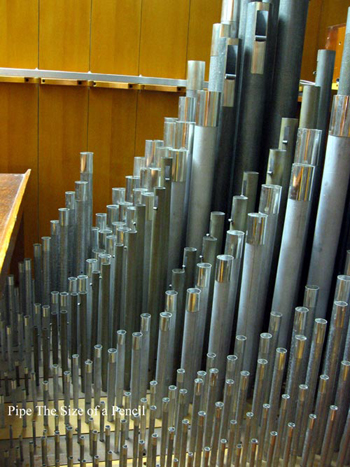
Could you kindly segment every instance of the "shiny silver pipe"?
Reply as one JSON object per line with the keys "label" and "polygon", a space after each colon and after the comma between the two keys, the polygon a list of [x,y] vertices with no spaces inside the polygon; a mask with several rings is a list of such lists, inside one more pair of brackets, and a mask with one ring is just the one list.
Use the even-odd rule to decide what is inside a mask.
{"label": "shiny silver pipe", "polygon": [[198,355],[200,344],[197,333],[198,329],[198,318],[200,307],[201,290],[194,288],[187,289],[184,326],[181,359],[181,366],[185,371],[184,387],[188,389],[188,400],[192,400],[193,394],[193,382],[196,375],[198,359],[193,357],[194,355]]}
{"label": "shiny silver pipe", "polygon": [[76,266],[75,275],[84,274],[85,270],[85,261],[88,256],[89,235],[90,231],[87,231],[88,214],[89,210],[88,199],[88,194],[89,186],[88,182],[80,181],[75,183],[76,209]]}
{"label": "shiny silver pipe", "polygon": [[265,359],[259,358],[257,361],[257,367],[254,385],[254,388],[252,404],[252,412],[254,413],[254,417],[252,425],[251,434],[253,436],[258,436],[258,431],[260,423],[261,413],[263,404],[266,397],[265,394],[267,394],[267,398],[269,393],[266,393],[266,388],[268,374],[269,362]]}
{"label": "shiny silver pipe", "polygon": [[143,312],[147,312],[148,304],[148,297],[149,279],[151,251],[152,229],[154,213],[154,206],[155,194],[150,192],[146,192],[142,194],[141,199],[142,204],[145,204],[146,208],[145,221],[144,257],[143,286],[142,298],[143,308]]}
{"label": "shiny silver pipe", "polygon": [[[308,277],[308,283],[316,284],[321,288],[317,310],[317,317],[325,318],[332,278],[332,275],[340,232],[350,171],[350,161],[344,155],[350,151],[350,114],[347,112],[350,96],[334,96],[326,154],[319,202]],[[326,267],[330,274],[321,274]]]}
{"label": "shiny silver pipe", "polygon": [[299,286],[301,270],[304,253],[311,201],[314,169],[313,166],[305,164],[293,164],[284,226],[281,247],[273,296],[272,309],[280,311],[283,315],[279,338],[279,345],[286,346],[290,334],[291,322],[291,315],[296,303]]}
{"label": "shiny silver pipe", "polygon": [[158,419],[161,415],[161,404],[162,398],[166,396],[166,369],[168,365],[169,359],[169,346],[170,342],[169,337],[170,329],[171,313],[165,312],[161,312],[159,322],[158,347],[157,351],[156,374],[156,380],[158,384],[155,401],[157,409],[156,415]]}
{"label": "shiny silver pipe", "polygon": [[57,266],[59,259],[59,252],[60,238],[59,240],[60,232],[60,225],[58,220],[50,220],[51,250],[50,260],[51,282],[51,290],[58,290],[59,286],[59,279],[58,274],[59,270]]}
{"label": "shiny silver pipe", "polygon": [[[256,363],[258,349],[256,343],[261,330],[263,320],[263,316],[258,316],[252,311],[257,309],[259,298],[259,288],[263,263],[265,243],[265,239],[267,214],[253,213],[255,214],[248,214],[248,222],[243,265],[242,278],[239,303],[237,327],[236,333],[247,336],[247,340],[244,359],[244,368],[253,371]],[[255,284],[253,290],[251,284]]]}
{"label": "shiny silver pipe", "polygon": [[194,366],[196,370],[201,367],[201,364],[204,347],[205,329],[206,331],[207,321],[209,321],[208,310],[208,306],[210,283],[210,279],[212,267],[211,263],[198,263],[196,276],[197,278],[196,283],[196,287],[200,292],[199,308],[198,313],[197,328],[196,337],[198,345],[198,354],[194,357],[195,361]]}
{"label": "shiny silver pipe", "polygon": [[[166,206],[166,189],[163,187],[158,187],[154,189],[155,195],[155,205],[153,215],[152,235],[151,246],[151,258],[149,275],[148,308],[148,313],[150,313],[152,318],[151,331],[151,342],[156,342],[156,338],[159,326],[159,310],[163,308],[162,304],[164,299],[163,293],[166,287],[162,286],[167,277],[162,276],[164,259],[164,250],[163,252],[164,243],[162,237],[162,230],[165,222],[164,217]],[[151,375],[154,374],[156,362],[156,345],[150,346],[150,363]]]}
{"label": "shiny silver pipe", "polygon": [[185,269],[174,269],[172,272],[172,289],[178,293],[177,298],[176,320],[175,327],[174,359],[173,369],[180,367],[181,357],[183,327],[185,315],[185,298],[186,294],[185,283]]}
{"label": "shiny silver pipe", "polygon": [[91,233],[93,210],[93,160],[94,152],[80,152],[80,180],[87,183],[87,208],[86,221],[85,227],[87,231],[87,252],[91,252]]}
{"label": "shiny silver pipe", "polygon": [[299,443],[302,423],[306,400],[307,400],[307,395],[308,389],[307,385],[301,384],[299,386],[298,399],[295,416],[293,413],[295,425],[295,429],[293,438],[291,446],[291,464],[295,466],[296,462],[299,450]]}
{"label": "shiny silver pipe", "polygon": [[76,269],[75,266],[75,252],[76,230],[76,215],[75,204],[76,206],[75,197],[75,191],[66,191],[65,194],[65,206],[69,211],[68,218],[69,216],[68,241],[68,275],[69,277],[73,275]]}
{"label": "shiny silver pipe", "polygon": [[219,371],[219,385],[220,391],[223,385],[226,365],[226,357],[229,353],[231,340],[231,336],[234,316],[233,313],[227,313],[229,303],[233,257],[229,255],[218,255],[216,262],[215,280],[214,287],[212,310],[210,330],[208,352],[217,354],[216,365]]}
{"label": "shiny silver pipe", "polygon": [[117,367],[116,390],[116,404],[119,408],[123,406],[124,381],[125,375],[124,377],[125,365],[125,352],[126,330],[118,330],[117,335]]}
{"label": "shiny silver pipe", "polygon": [[276,348],[276,355],[275,359],[272,379],[271,390],[269,398],[269,406],[270,406],[268,423],[267,432],[275,431],[277,428],[277,417],[283,378],[286,362],[287,350],[283,348]]}
{"label": "shiny silver pipe", "polygon": [[114,348],[110,348],[108,351],[108,363],[107,386],[107,421],[112,422],[114,418],[114,409],[116,393],[115,394],[116,388],[116,382],[117,360],[117,350]]}
{"label": "shiny silver pipe", "polygon": [[109,314],[110,304],[110,287],[111,265],[111,256],[106,254],[100,254],[101,266],[101,275],[100,310],[99,314],[101,317],[101,334],[102,354],[102,390],[106,392],[107,390],[107,366],[108,358],[109,338],[110,318]]}
{"label": "shiny silver pipe", "polygon": [[346,302],[339,301],[335,301],[333,305],[332,316],[331,315],[329,334],[328,334],[325,357],[324,359],[322,373],[329,375],[329,384],[327,405],[331,404],[333,398],[335,387],[338,367],[341,357],[339,353],[344,329],[344,322],[347,311],[348,305]]}
{"label": "shiny silver pipe", "polygon": [[172,269],[176,268],[181,266],[181,253],[184,247],[186,219],[185,216],[185,205],[187,177],[188,177],[187,170],[188,151],[185,149],[169,149],[169,157],[173,158],[172,169],[171,196],[170,212],[169,245],[168,276],[168,280],[170,279]]}
{"label": "shiny silver pipe", "polygon": [[125,381],[126,387],[129,387],[131,376],[131,361],[132,339],[132,334],[138,327],[138,322],[139,316],[136,315],[136,307],[137,299],[136,301],[137,289],[137,269],[136,265],[137,257],[137,244],[138,232],[134,231],[129,231],[126,235],[126,257],[124,283],[124,287],[125,291],[122,320],[122,326],[127,331],[126,338],[125,363]]}
{"label": "shiny silver pipe", "polygon": [[203,237],[208,231],[211,202],[211,197],[214,178],[213,176],[215,161],[215,144],[217,131],[219,102],[220,94],[213,91],[199,91],[197,104],[196,127],[194,136],[189,207],[186,244],[200,251]]}
{"label": "shiny silver pipe", "polygon": [[149,379],[149,359],[150,339],[150,335],[151,315],[147,313],[143,313],[141,316],[141,324],[140,331],[142,334],[142,341],[141,345],[142,353],[141,351],[140,372],[140,396],[146,398]]}
{"label": "shiny silver pipe", "polygon": [[141,368],[142,342],[143,336],[141,332],[134,332],[132,335],[132,347],[131,370],[131,379],[130,383],[131,395],[131,409],[138,409],[140,396],[140,384],[141,376],[140,372]]}
{"label": "shiny silver pipe", "polygon": [[233,258],[230,285],[230,292],[229,296],[228,309],[233,316],[236,312],[237,304],[237,298],[238,290],[240,286],[241,272],[241,267],[243,255],[244,245],[244,239],[245,235],[242,231],[234,230],[228,230],[226,234],[225,251],[225,255],[231,255]]}
{"label": "shiny silver pipe", "polygon": [[237,405],[235,414],[235,418],[237,421],[237,426],[236,435],[234,443],[236,445],[241,440],[243,423],[243,418],[246,406],[247,400],[250,373],[244,370],[240,372],[239,387],[238,392]]}

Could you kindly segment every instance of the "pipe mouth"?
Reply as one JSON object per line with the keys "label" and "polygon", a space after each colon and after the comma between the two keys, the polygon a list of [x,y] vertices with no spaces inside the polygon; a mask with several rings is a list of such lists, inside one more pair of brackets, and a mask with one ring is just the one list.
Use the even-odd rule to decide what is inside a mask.
{"label": "pipe mouth", "polygon": [[218,124],[219,111],[220,97],[221,93],[214,91],[203,90],[198,92],[197,102],[196,117],[196,125],[206,127],[216,127]]}
{"label": "pipe mouth", "polygon": [[66,208],[73,210],[75,210],[75,191],[66,191],[65,194],[65,200]]}
{"label": "pipe mouth", "polygon": [[187,288],[186,303],[186,311],[190,312],[194,312],[194,313],[199,311],[201,290],[197,288],[189,288],[188,290]]}
{"label": "pipe mouth", "polygon": [[92,174],[93,172],[93,159],[94,153],[92,152],[80,152],[80,173],[83,174]]}
{"label": "pipe mouth", "polygon": [[87,199],[87,196],[88,182],[82,181],[76,181],[75,184],[76,201],[81,201],[81,202],[85,201],[86,203]]}
{"label": "pipe mouth", "polygon": [[159,330],[165,332],[169,331],[170,329],[170,322],[172,315],[171,313],[167,312],[161,312],[160,315],[159,326]]}
{"label": "pipe mouth", "polygon": [[308,308],[314,308],[316,307],[320,289],[319,286],[315,285],[307,285],[305,286],[304,299],[304,306]]}
{"label": "pipe mouth", "polygon": [[245,235],[243,231],[235,230],[228,230],[226,235],[225,250],[225,254],[233,256],[234,259],[241,259],[243,255],[243,251],[244,239]]}
{"label": "pipe mouth", "polygon": [[256,246],[265,245],[265,239],[267,215],[260,213],[249,213],[247,217],[247,226],[246,243]]}
{"label": "pipe mouth", "polygon": [[186,87],[188,91],[198,91],[203,89],[204,84],[205,66],[205,62],[201,61],[189,60],[187,63],[187,80]]}
{"label": "pipe mouth", "polygon": [[264,214],[271,215],[275,215],[279,213],[280,205],[282,190],[282,186],[277,185],[263,184],[261,187],[259,207],[259,212]]}
{"label": "pipe mouth", "polygon": [[133,172],[133,176],[136,177],[140,177],[140,170],[146,166],[146,159],[145,157],[135,156],[134,159]]}
{"label": "pipe mouth", "polygon": [[342,95],[335,95],[333,98],[333,102],[329,128],[329,135],[333,136],[346,137],[350,137],[350,96]]}
{"label": "pipe mouth", "polygon": [[126,188],[122,187],[116,187],[112,188],[112,203],[116,205],[117,205],[121,202],[125,202],[125,198]]}
{"label": "pipe mouth", "polygon": [[125,345],[126,335],[126,331],[124,330],[118,330],[117,333],[117,345]]}
{"label": "pipe mouth", "polygon": [[58,209],[59,213],[59,217],[60,227],[68,227],[69,225],[69,209],[67,208],[60,208]]}
{"label": "pipe mouth", "polygon": [[212,265],[209,263],[202,262],[197,264],[197,279],[196,283],[197,287],[202,288],[208,288],[210,283],[210,280]]}
{"label": "pipe mouth", "polygon": [[143,334],[140,332],[135,332],[133,333],[132,334],[132,346],[133,350],[137,350],[135,351],[141,350],[142,346],[142,340]]}
{"label": "pipe mouth", "polygon": [[173,314],[176,313],[177,309],[177,304],[178,292],[174,290],[167,290],[165,293],[165,311],[169,312]]}
{"label": "pipe mouth", "polygon": [[233,259],[235,259],[230,255],[225,254],[223,255],[218,255],[216,261],[215,276],[215,280],[220,283],[226,283],[230,282],[231,276]]}
{"label": "pipe mouth", "polygon": [[164,145],[164,141],[162,140],[146,140],[145,143],[145,163],[146,167],[160,167],[156,163],[157,158],[156,153],[156,148],[159,147],[163,147]]}
{"label": "pipe mouth", "polygon": [[292,168],[290,183],[289,189],[288,198],[297,201],[310,201],[312,192],[315,167],[311,165],[307,164],[297,163],[293,163]]}

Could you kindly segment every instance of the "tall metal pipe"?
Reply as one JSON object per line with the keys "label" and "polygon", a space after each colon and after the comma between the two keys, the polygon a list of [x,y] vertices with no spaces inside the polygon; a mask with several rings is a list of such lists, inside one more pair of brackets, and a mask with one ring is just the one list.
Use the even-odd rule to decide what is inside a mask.
{"label": "tall metal pipe", "polygon": [[186,244],[200,251],[203,237],[208,231],[211,202],[211,196],[214,178],[215,152],[215,146],[217,131],[219,102],[220,98],[220,93],[212,91],[199,91],[197,101],[196,124],[193,147],[190,194]]}
{"label": "tall metal pipe", "polygon": [[346,155],[350,150],[350,115],[348,111],[350,96],[334,96],[326,153],[325,163],[323,173],[320,197],[318,208],[308,278],[308,283],[317,284],[320,288],[319,303],[317,309],[317,317],[325,318],[327,309],[332,278],[332,274],[322,274],[321,272],[325,266],[329,271],[333,271],[341,227],[350,173],[350,162]]}
{"label": "tall metal pipe", "polygon": [[301,270],[305,246],[311,199],[314,167],[307,164],[293,164],[288,200],[277,272],[273,297],[272,309],[277,310],[283,314],[279,338],[279,345],[286,346],[290,334],[291,322],[291,316],[295,306],[298,295]]}
{"label": "tall metal pipe", "polygon": [[[237,334],[239,334],[247,336],[247,340],[244,358],[244,368],[251,370],[255,367],[258,349],[256,343],[261,330],[263,319],[263,315],[257,316],[255,312],[258,306],[259,298],[259,287],[261,276],[264,254],[267,215],[259,213],[249,213],[248,218],[247,233],[246,237],[242,276],[238,314],[237,329]],[[253,283],[255,284],[254,290],[250,287]]]}

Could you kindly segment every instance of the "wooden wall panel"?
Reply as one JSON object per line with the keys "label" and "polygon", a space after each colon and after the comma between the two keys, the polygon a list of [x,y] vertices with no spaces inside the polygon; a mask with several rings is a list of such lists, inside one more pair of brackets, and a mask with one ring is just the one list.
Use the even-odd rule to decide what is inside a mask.
{"label": "wooden wall panel", "polygon": [[31,170],[31,175],[27,187],[23,205],[24,218],[25,252],[26,256],[32,256],[33,252],[33,243],[38,242],[38,144],[37,140],[38,126],[38,86],[31,84],[30,85],[0,83],[0,137],[1,145],[0,172],[17,173],[24,173],[29,167]]}
{"label": "wooden wall panel", "polygon": [[135,156],[144,156],[145,140],[148,139],[163,139],[164,117],[176,117],[178,113],[178,102],[179,94],[175,93],[153,92],[140,92],[138,99],[137,119],[136,130]]}
{"label": "wooden wall panel", "polygon": [[42,69],[50,69],[68,71],[78,71],[85,72],[89,71],[90,37],[91,0],[40,0],[40,24],[39,47],[39,67]]}
{"label": "wooden wall panel", "polygon": [[206,62],[206,80],[209,76],[209,67],[211,43],[212,31],[212,25],[217,22],[220,22],[221,12],[222,0],[191,0],[189,24],[189,32],[187,52],[187,60],[200,60]]}
{"label": "wooden wall panel", "polygon": [[138,75],[138,70],[140,35],[141,7],[141,0],[131,0],[118,2],[115,0],[93,0],[92,6],[91,57],[91,71],[99,73],[123,74]]}
{"label": "wooden wall panel", "polygon": [[111,204],[111,188],[118,186],[125,186],[125,175],[132,175],[134,150],[137,96],[137,91],[133,91],[102,89],[91,89],[89,101],[89,135],[88,146],[89,150],[94,152],[94,212],[106,212],[106,204]]}
{"label": "wooden wall panel", "polygon": [[39,0],[0,0],[0,67],[26,68],[36,68],[38,65],[38,6]]}
{"label": "wooden wall panel", "polygon": [[139,73],[145,76],[164,77],[181,79],[185,79],[186,75],[186,54],[188,35],[189,10],[190,0],[142,0],[141,40],[140,47],[140,60]]}
{"label": "wooden wall panel", "polygon": [[80,174],[79,170],[80,162],[79,152],[87,150],[88,93],[88,88],[48,85],[40,87],[39,100],[39,221],[40,235],[48,235],[50,231],[49,221],[58,218],[57,209],[65,206],[65,191],[74,190],[74,181],[79,180]]}
{"label": "wooden wall panel", "polygon": [[313,81],[315,80],[314,72],[316,69],[317,62],[318,40],[318,32],[321,14],[323,0],[311,0],[309,3],[309,7],[307,23],[304,42],[304,46],[302,63],[301,72],[301,79]]}

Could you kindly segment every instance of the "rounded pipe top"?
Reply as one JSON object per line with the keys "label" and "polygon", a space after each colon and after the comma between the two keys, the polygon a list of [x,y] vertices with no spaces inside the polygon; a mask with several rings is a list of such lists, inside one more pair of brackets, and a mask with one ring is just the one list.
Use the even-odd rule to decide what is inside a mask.
{"label": "rounded pipe top", "polygon": [[265,244],[265,239],[266,225],[267,215],[260,213],[249,213],[247,217],[247,226],[246,243],[256,246],[263,245]]}
{"label": "rounded pipe top", "polygon": [[231,277],[233,258],[234,260],[233,256],[224,254],[226,255],[218,255],[216,261],[215,280],[220,283],[226,283],[230,281]]}
{"label": "rounded pipe top", "polygon": [[200,298],[201,290],[197,288],[189,288],[188,290],[187,288],[186,303],[186,311],[191,312],[198,312],[199,310]]}
{"label": "rounded pipe top", "polygon": [[271,214],[275,215],[279,213],[282,190],[282,187],[278,185],[263,184],[261,187],[259,207],[259,212],[264,214],[271,215]]}
{"label": "rounded pipe top", "polygon": [[197,263],[197,281],[196,283],[197,287],[201,288],[205,288],[209,287],[210,282],[210,278],[212,266],[210,263],[201,262],[203,263]]}
{"label": "rounded pipe top", "polygon": [[92,152],[81,152],[80,155],[80,173],[87,173],[92,174],[93,172],[93,157],[94,153]]}

